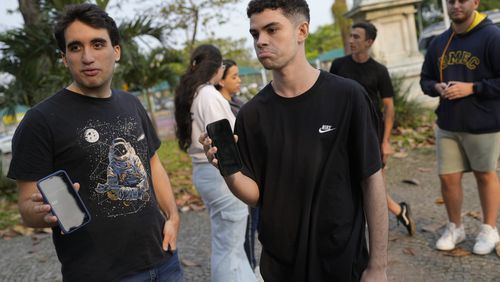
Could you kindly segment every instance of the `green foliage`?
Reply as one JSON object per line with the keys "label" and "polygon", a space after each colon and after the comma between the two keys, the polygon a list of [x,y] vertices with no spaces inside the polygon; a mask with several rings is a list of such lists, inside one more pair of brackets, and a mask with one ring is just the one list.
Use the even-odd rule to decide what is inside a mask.
{"label": "green foliage", "polygon": [[43,21],[38,27],[30,26],[10,30],[0,34],[0,40],[3,44],[1,51],[3,55],[0,61],[0,70],[10,74],[16,78],[8,87],[5,91],[5,95],[3,103],[3,107],[11,107],[17,104],[21,104],[31,106],[37,103],[60,88],[65,83],[69,83],[69,76],[63,66],[58,62],[59,58],[56,41],[52,35],[52,30],[51,25],[47,22]]}
{"label": "green foliage", "polygon": [[414,99],[409,99],[410,86],[404,86],[402,77],[393,76],[391,79],[393,84],[395,94],[394,99],[395,117],[396,115],[394,127],[411,128],[416,128],[432,119],[433,114],[432,111],[422,105],[421,103]]}
{"label": "green foliage", "polygon": [[12,180],[5,177],[0,168],[0,230],[16,225],[20,222],[20,217],[17,206],[17,187],[15,181]]}
{"label": "green foliage", "polygon": [[21,219],[17,206],[14,202],[6,199],[0,196],[0,230],[6,229],[15,226],[15,225],[20,223]]}
{"label": "green foliage", "polygon": [[481,0],[480,3],[478,10],[481,11],[497,9],[500,9],[500,1],[496,0]]}
{"label": "green foliage", "polygon": [[434,137],[433,126],[435,118],[434,114],[431,109],[424,106],[419,102],[414,99],[409,99],[409,95],[410,86],[403,86],[403,77],[392,77],[392,81],[395,93],[394,100],[395,116],[395,123],[392,132],[391,144],[395,145],[396,152],[404,152],[411,148],[432,146],[434,143]]}
{"label": "green foliage", "polygon": [[0,175],[0,198],[2,199],[6,199],[10,201],[16,201],[17,199],[17,189],[16,182],[13,180],[6,177],[2,175]]}
{"label": "green foliage", "polygon": [[191,177],[192,173],[191,158],[184,152],[180,150],[176,140],[174,139],[172,140],[163,141],[161,147],[157,152],[161,161],[165,168],[169,176],[173,191],[177,195],[181,191],[188,191],[191,193],[196,194],[197,193],[192,183]]}
{"label": "green foliage", "polygon": [[322,53],[336,48],[342,48],[343,46],[342,39],[338,25],[328,24],[317,27],[319,28],[314,32],[310,33],[308,38],[306,42],[306,55],[308,59],[312,59],[316,57]]}

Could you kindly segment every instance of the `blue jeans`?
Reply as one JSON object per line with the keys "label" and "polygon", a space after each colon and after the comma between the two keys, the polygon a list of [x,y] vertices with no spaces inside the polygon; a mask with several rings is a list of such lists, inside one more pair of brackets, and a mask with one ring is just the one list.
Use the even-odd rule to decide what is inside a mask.
{"label": "blue jeans", "polygon": [[255,269],[257,265],[255,254],[255,237],[258,225],[259,215],[259,207],[250,207],[249,209],[250,213],[248,219],[245,236],[244,248],[248,259],[252,269]]}
{"label": "blue jeans", "polygon": [[184,280],[182,268],[179,259],[177,250],[173,252],[172,257],[162,264],[158,266],[134,275],[125,278],[120,281],[122,282],[144,282],[148,281],[155,282],[183,282]]}
{"label": "blue jeans", "polygon": [[210,216],[211,224],[211,281],[218,282],[223,282],[227,281],[236,282],[256,281],[256,277],[252,270],[244,250],[244,241],[248,211],[248,206],[235,197],[231,192],[217,169],[208,163],[193,163],[193,181],[206,206]]}

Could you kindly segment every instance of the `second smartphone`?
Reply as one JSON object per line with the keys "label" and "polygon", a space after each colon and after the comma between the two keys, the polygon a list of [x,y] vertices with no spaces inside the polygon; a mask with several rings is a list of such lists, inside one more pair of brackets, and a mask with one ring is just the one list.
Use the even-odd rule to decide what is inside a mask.
{"label": "second smartphone", "polygon": [[242,169],[242,163],[238,149],[234,139],[234,135],[229,122],[227,119],[222,119],[209,124],[206,127],[208,135],[212,141],[213,146],[217,147],[217,152],[215,156],[218,161],[219,170],[222,176],[228,176],[237,172]]}

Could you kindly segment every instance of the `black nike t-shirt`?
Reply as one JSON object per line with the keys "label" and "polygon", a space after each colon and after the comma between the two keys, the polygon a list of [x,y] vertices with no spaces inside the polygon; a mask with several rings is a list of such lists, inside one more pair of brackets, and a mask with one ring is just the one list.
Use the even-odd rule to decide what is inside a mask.
{"label": "black nike t-shirt", "polygon": [[366,266],[368,258],[364,233],[364,216],[361,181],[381,168],[379,148],[374,122],[375,115],[367,94],[357,83],[322,71],[318,79],[311,89],[294,98],[285,98],[277,95],[269,84],[240,110],[234,131],[239,137],[238,144],[244,164],[243,173],[256,181],[260,190],[259,202],[261,209],[259,228],[259,238],[263,246],[263,254],[261,262],[261,271],[266,281],[349,281],[358,279]]}
{"label": "black nike t-shirt", "polygon": [[64,281],[115,281],[127,276],[153,267],[170,258],[171,254],[162,250],[164,217],[159,210],[151,180],[150,159],[159,147],[160,142],[144,109],[138,99],[131,95],[120,91],[113,91],[111,98],[91,98],[64,89],[29,110],[14,134],[12,159],[8,176],[19,180],[36,181],[57,170],[65,170],[73,181],[81,183],[79,193],[92,218],[89,224],[67,235],[61,235],[58,227],[53,228],[53,238],[58,257],[62,265],[62,273]]}

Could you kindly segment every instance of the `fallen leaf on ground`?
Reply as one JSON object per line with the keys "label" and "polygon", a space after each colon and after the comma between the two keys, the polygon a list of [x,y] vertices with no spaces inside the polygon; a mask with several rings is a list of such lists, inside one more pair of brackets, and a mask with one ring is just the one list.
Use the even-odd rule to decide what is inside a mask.
{"label": "fallen leaf on ground", "polygon": [[466,215],[475,219],[480,220],[482,219],[481,214],[481,212],[479,211],[468,211],[466,214]]}
{"label": "fallen leaf on ground", "polygon": [[458,247],[449,252],[445,252],[444,255],[448,256],[459,257],[470,256],[471,254],[471,252],[464,249],[460,247]]}
{"label": "fallen leaf on ground", "polygon": [[405,248],[404,250],[403,248],[403,253],[408,255],[415,256],[415,253],[413,249],[411,248]]}
{"label": "fallen leaf on ground", "polygon": [[200,266],[200,264],[194,262],[186,259],[181,259],[181,262],[183,266],[188,267]]}
{"label": "fallen leaf on ground", "polygon": [[0,234],[0,237],[5,240],[9,240],[17,236],[19,236],[19,234],[15,232],[11,229],[5,229],[7,230],[2,230]]}
{"label": "fallen leaf on ground", "polygon": [[425,232],[436,233],[438,229],[439,229],[444,225],[442,224],[435,223],[427,225],[426,225],[421,228],[421,230]]}
{"label": "fallen leaf on ground", "polygon": [[12,230],[20,235],[32,235],[33,233],[33,228],[30,228],[23,225],[18,224],[13,227]]}
{"label": "fallen leaf on ground", "polygon": [[442,197],[439,197],[435,199],[434,203],[439,205],[444,204],[444,201]]}
{"label": "fallen leaf on ground", "polygon": [[415,185],[419,186],[417,185],[420,185],[420,182],[416,179],[403,179],[402,182],[408,184]]}
{"label": "fallen leaf on ground", "polygon": [[34,233],[37,234],[41,234],[43,238],[44,234],[52,234],[52,229],[49,227],[45,227],[47,228],[34,228]]}
{"label": "fallen leaf on ground", "polygon": [[408,153],[404,152],[397,152],[393,154],[393,157],[396,158],[406,158],[408,155]]}

